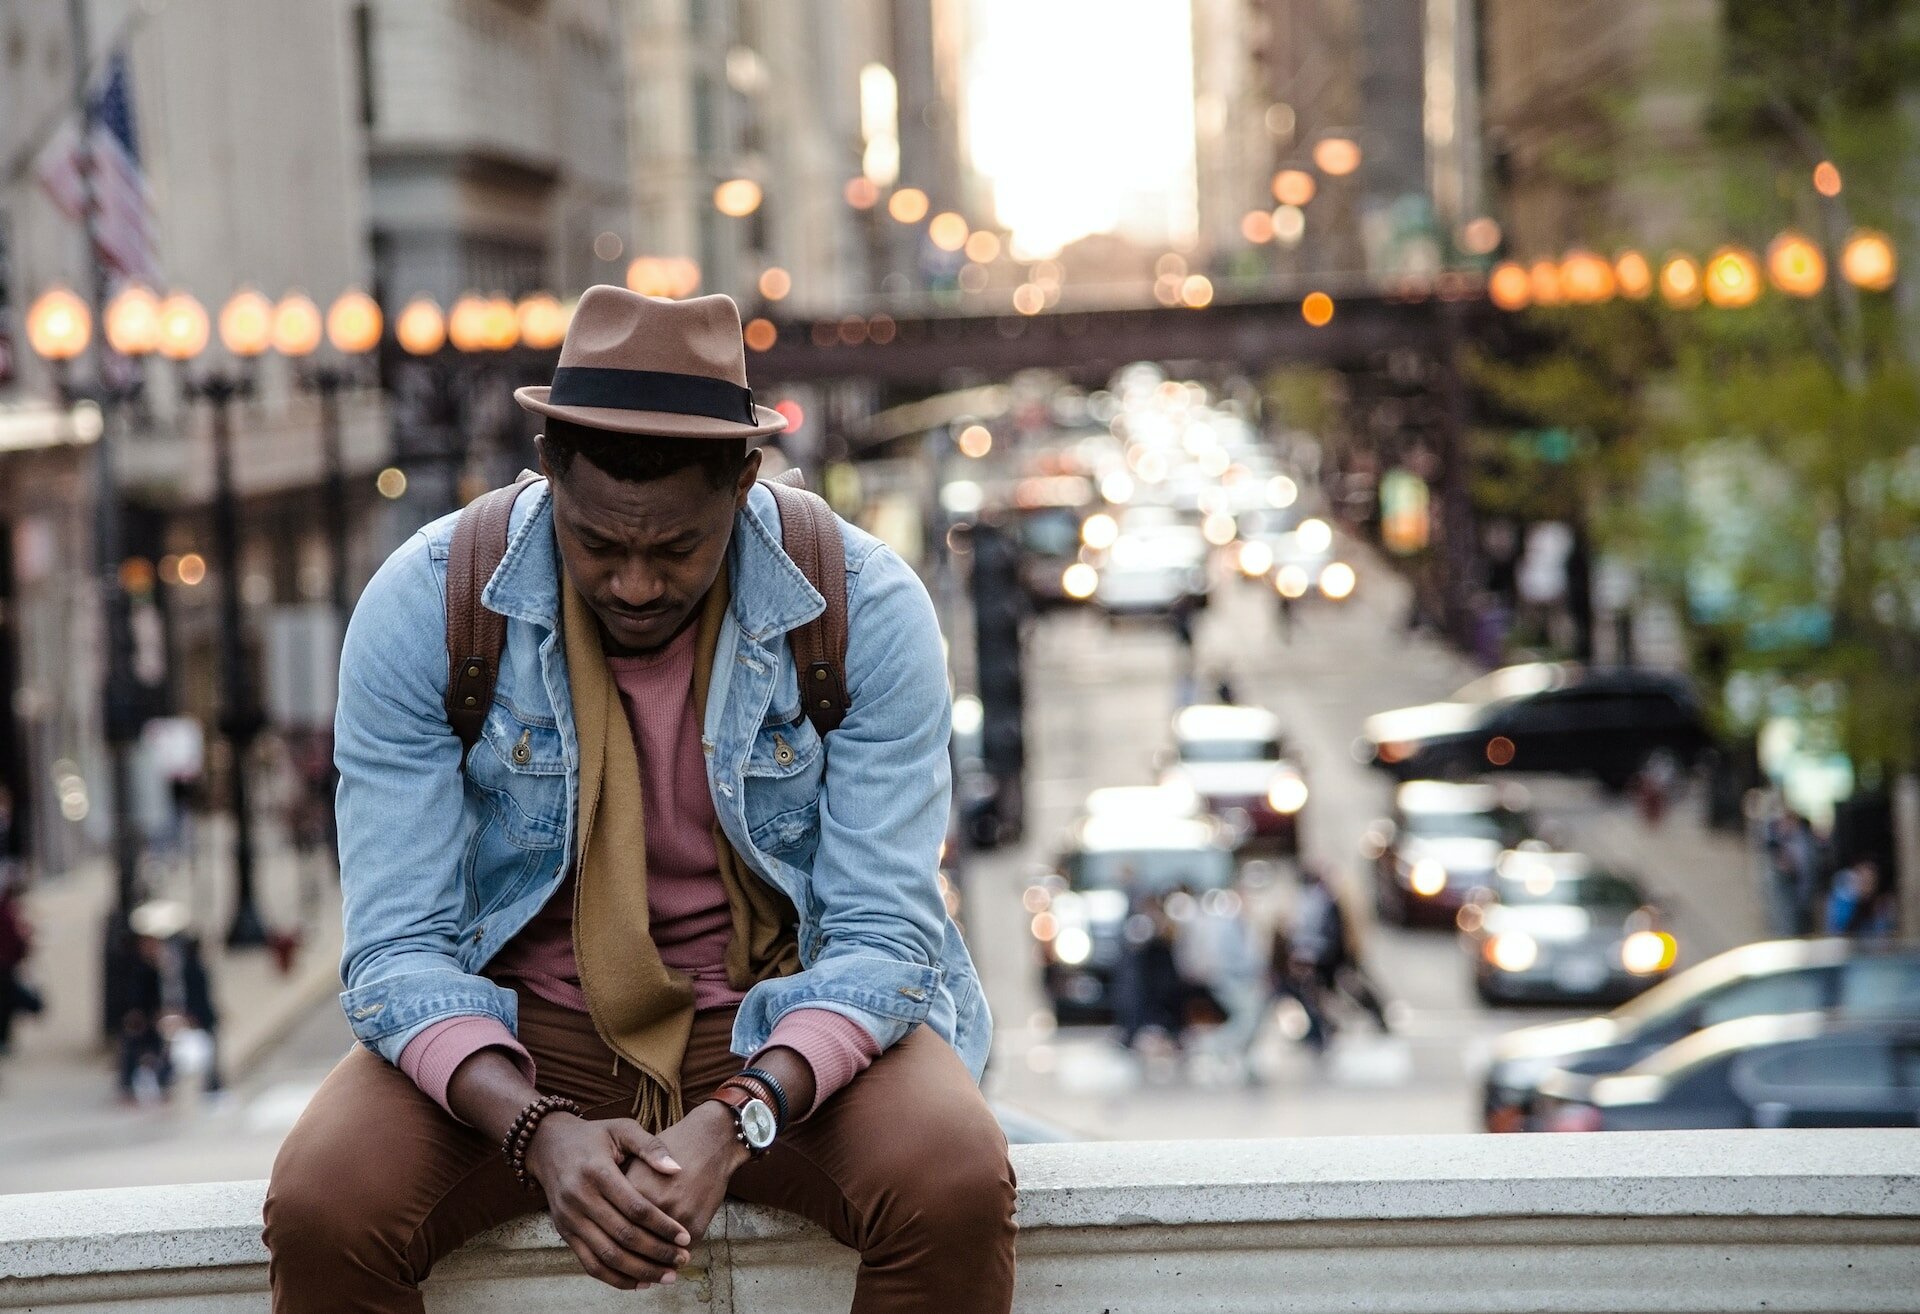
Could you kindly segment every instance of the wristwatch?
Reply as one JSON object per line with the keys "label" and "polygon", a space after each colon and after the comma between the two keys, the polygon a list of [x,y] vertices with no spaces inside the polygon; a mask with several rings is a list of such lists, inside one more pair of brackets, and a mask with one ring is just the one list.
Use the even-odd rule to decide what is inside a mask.
{"label": "wristwatch", "polygon": [[778,1130],[778,1124],[774,1112],[764,1100],[743,1086],[727,1083],[716,1089],[711,1098],[727,1107],[733,1115],[736,1136],[755,1158],[765,1153],[772,1145]]}

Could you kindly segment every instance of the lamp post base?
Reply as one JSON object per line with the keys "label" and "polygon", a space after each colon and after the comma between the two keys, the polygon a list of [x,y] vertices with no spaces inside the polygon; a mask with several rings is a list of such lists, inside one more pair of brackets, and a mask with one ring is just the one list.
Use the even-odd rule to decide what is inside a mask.
{"label": "lamp post base", "polygon": [[226,935],[225,944],[230,948],[252,948],[265,946],[268,941],[267,929],[256,908],[251,902],[243,902],[236,909]]}

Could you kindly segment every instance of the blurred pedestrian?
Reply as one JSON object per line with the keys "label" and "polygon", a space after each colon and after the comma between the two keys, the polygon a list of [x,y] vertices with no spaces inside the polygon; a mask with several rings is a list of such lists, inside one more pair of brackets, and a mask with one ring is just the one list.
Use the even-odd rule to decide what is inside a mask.
{"label": "blurred pedestrian", "polygon": [[1176,1051],[1182,1048],[1186,986],[1179,972],[1174,951],[1176,929],[1161,892],[1145,892],[1123,926],[1123,985],[1117,1016],[1119,1044],[1130,1051],[1136,1048],[1142,1032],[1158,1029]]}
{"label": "blurred pedestrian", "polygon": [[37,1015],[43,1008],[41,997],[25,978],[24,965],[32,950],[31,929],[19,895],[17,875],[11,867],[0,864],[0,1057],[10,1052],[13,1020],[18,1013]]}
{"label": "blurred pedestrian", "polygon": [[117,1079],[120,1102],[129,1106],[164,1098],[171,1092],[173,1069],[163,1028],[165,952],[163,942],[149,935],[137,935],[127,1005],[121,1016],[117,1061]]}
{"label": "blurred pedestrian", "polygon": [[1383,1035],[1391,1030],[1380,995],[1364,967],[1354,926],[1323,868],[1309,862],[1301,867],[1301,893],[1294,909],[1289,936],[1295,981],[1311,993],[1315,1003],[1308,1007],[1309,1020],[1320,1032],[1315,1047],[1323,1047],[1332,1030],[1328,1022],[1328,1004],[1341,996],[1366,1013]]}
{"label": "blurred pedestrian", "polygon": [[1295,625],[1294,599],[1284,591],[1276,589],[1278,626],[1281,639],[1284,644],[1290,645],[1293,637]]}
{"label": "blurred pedestrian", "polygon": [[1218,1006],[1224,1017],[1209,1041],[1213,1051],[1237,1060],[1249,1085],[1258,1082],[1249,1054],[1275,999],[1267,974],[1268,966],[1245,894],[1237,881],[1235,888],[1208,890],[1197,899],[1192,916],[1176,923],[1176,955],[1179,972],[1195,992],[1204,991]]}
{"label": "blurred pedestrian", "polygon": [[1234,705],[1238,702],[1236,689],[1229,672],[1222,672],[1216,677],[1215,690],[1216,701],[1222,705]]}
{"label": "blurred pedestrian", "polygon": [[1827,934],[1866,940],[1886,939],[1892,935],[1895,924],[1895,903],[1891,890],[1884,889],[1879,861],[1871,855],[1863,855],[1836,874],[1825,910],[1824,928]]}
{"label": "blurred pedestrian", "polygon": [[1775,934],[1784,937],[1804,936],[1815,932],[1820,922],[1822,846],[1808,819],[1784,803],[1765,824],[1764,845],[1769,884],[1769,912]]}

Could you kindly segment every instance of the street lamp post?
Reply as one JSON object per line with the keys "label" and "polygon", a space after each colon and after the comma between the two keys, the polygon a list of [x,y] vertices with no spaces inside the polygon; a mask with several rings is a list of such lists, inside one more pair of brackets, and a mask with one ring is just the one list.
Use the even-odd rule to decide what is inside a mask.
{"label": "street lamp post", "polygon": [[[339,635],[343,636],[350,615],[349,548],[350,531],[340,392],[355,380],[357,363],[379,344],[384,319],[378,306],[365,292],[348,291],[335,300],[324,321],[325,338],[340,358],[340,363],[321,364],[305,374],[319,401],[324,468],[324,505],[330,557],[330,599]],[[279,353],[300,363],[311,357],[321,343],[321,323],[318,310],[306,297],[293,293],[276,307],[273,344]]]}
{"label": "street lamp post", "polygon": [[[60,398],[69,407],[84,400],[97,404],[100,427],[96,465],[95,546],[106,647],[102,696],[112,812],[112,848],[116,873],[115,900],[104,931],[101,1027],[105,1036],[116,1036],[133,987],[134,951],[129,918],[140,898],[139,839],[133,814],[131,756],[135,710],[127,648],[126,597],[120,583],[120,536],[117,485],[112,472],[109,424],[123,392],[102,378],[90,388],[75,385],[69,374],[71,363],[86,351],[93,337],[92,313],[86,302],[66,288],[52,288],[30,306],[26,328],[31,349],[50,364]],[[103,315],[108,341],[125,356],[140,356],[152,349],[151,316],[140,318],[142,289],[128,289],[108,303]]]}
{"label": "street lamp post", "polygon": [[[232,470],[231,402],[251,387],[244,375],[215,372],[187,382],[188,392],[210,403],[216,486],[212,515],[215,563],[221,577],[219,646],[222,683],[220,728],[229,745],[229,804],[233,815],[234,909],[225,940],[230,947],[258,947],[268,939],[256,902],[255,859],[246,757],[261,725],[246,665],[239,566],[238,517]],[[270,345],[272,308],[257,291],[237,292],[220,311],[219,333],[228,351],[243,362],[258,358]],[[161,354],[183,365],[204,351],[209,338],[206,312],[190,297],[178,293],[162,306]]]}

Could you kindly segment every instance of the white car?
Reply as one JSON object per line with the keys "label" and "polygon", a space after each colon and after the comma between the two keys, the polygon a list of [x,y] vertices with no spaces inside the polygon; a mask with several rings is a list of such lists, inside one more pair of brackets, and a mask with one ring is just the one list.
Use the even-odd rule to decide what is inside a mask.
{"label": "white car", "polygon": [[1175,717],[1173,727],[1174,748],[1163,778],[1163,786],[1186,786],[1203,800],[1208,810],[1223,819],[1245,838],[1260,841],[1287,853],[1299,852],[1301,814],[1309,793],[1302,771],[1285,753],[1279,718],[1263,708],[1212,703],[1187,707]]}
{"label": "white car", "polygon": [[1208,591],[1207,566],[1209,547],[1201,531],[1186,524],[1170,523],[1137,528],[1123,522],[1118,537],[1092,563],[1099,576],[1092,597],[1109,615],[1147,615],[1167,613],[1184,598],[1203,599]]}

